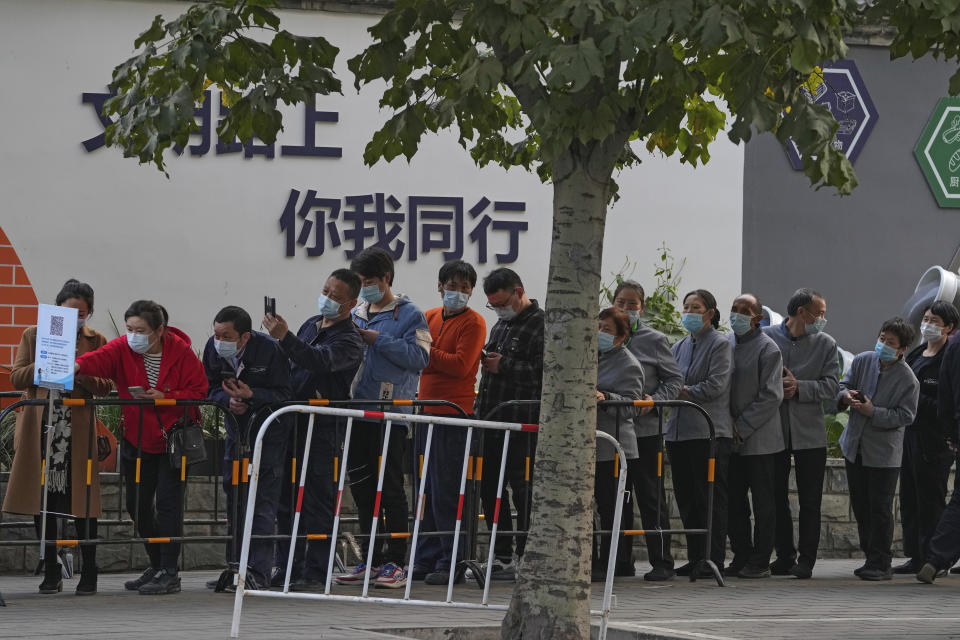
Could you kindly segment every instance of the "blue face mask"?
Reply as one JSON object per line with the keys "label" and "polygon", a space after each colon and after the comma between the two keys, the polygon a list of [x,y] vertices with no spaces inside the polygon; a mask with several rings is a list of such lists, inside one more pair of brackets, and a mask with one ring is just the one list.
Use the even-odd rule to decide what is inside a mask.
{"label": "blue face mask", "polygon": [[692,334],[697,334],[702,330],[704,326],[702,314],[692,313],[684,313],[681,318],[681,323],[688,332]]}
{"label": "blue face mask", "polygon": [[732,312],[730,315],[730,320],[731,328],[737,336],[742,336],[748,333],[752,328],[751,321],[751,317],[743,314]]}
{"label": "blue face mask", "polygon": [[443,306],[450,311],[459,311],[466,307],[469,299],[469,295],[465,293],[455,291],[443,290]]}
{"label": "blue face mask", "polygon": [[228,359],[235,357],[238,352],[238,342],[232,341],[218,340],[214,339],[215,350],[221,358]]}
{"label": "blue face mask", "polygon": [[129,332],[126,335],[128,345],[135,353],[142,354],[146,353],[151,348],[150,338],[150,334],[145,334]]}
{"label": "blue face mask", "polygon": [[627,313],[630,319],[631,327],[635,327],[639,323],[640,317],[640,311],[636,310],[628,310]]}
{"label": "blue face mask", "polygon": [[897,359],[897,350],[879,341],[875,345],[875,351],[881,362],[887,363],[892,362]]}
{"label": "blue face mask", "polygon": [[371,304],[375,304],[383,298],[384,292],[380,289],[378,285],[363,286],[360,292],[360,297],[367,302]]}
{"label": "blue face mask", "polygon": [[324,295],[320,295],[318,298],[318,308],[321,314],[324,318],[331,319],[336,318],[340,313],[341,304]]}
{"label": "blue face mask", "polygon": [[816,317],[812,324],[805,324],[805,334],[812,335],[820,333],[824,328],[827,322],[825,318]]}
{"label": "blue face mask", "polygon": [[598,349],[600,353],[606,353],[613,349],[614,345],[614,336],[608,333],[602,332],[598,332]]}

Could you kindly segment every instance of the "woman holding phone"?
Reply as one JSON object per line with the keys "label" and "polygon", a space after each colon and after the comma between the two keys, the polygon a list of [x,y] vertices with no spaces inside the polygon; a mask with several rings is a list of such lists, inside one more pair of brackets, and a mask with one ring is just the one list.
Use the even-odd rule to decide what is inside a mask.
{"label": "woman holding phone", "polygon": [[[77,539],[97,539],[97,520],[101,514],[99,474],[92,474],[90,492],[85,491],[87,463],[98,455],[94,420],[89,407],[55,407],[53,416],[47,416],[48,407],[26,407],[18,414],[14,439],[15,453],[3,506],[5,512],[34,515],[39,524],[42,504],[41,468],[43,464],[47,432],[43,425],[53,425],[48,489],[46,540],[57,540],[57,515],[73,514]],[[94,292],[90,285],[71,279],[64,284],[55,301],[58,306],[76,308],[78,313],[77,355],[88,352],[107,344],[107,338],[86,324],[94,308]],[[47,390],[33,386],[37,326],[24,330],[10,376],[12,386],[24,390],[24,399],[47,399]],[[93,595],[97,588],[96,545],[81,545],[82,574],[75,592],[79,595]],[[45,550],[44,579],[39,588],[40,593],[53,594],[62,590],[62,575],[55,544],[47,544]],[[87,398],[106,395],[111,389],[110,381],[99,377],[79,376],[75,378],[73,391],[62,397]]]}
{"label": "woman holding phone", "polygon": [[[131,304],[125,313],[126,334],[77,359],[78,374],[105,377],[114,381],[121,399],[205,399],[208,385],[202,364],[192,350],[189,339],[181,332],[168,328],[166,310],[154,301],[140,300]],[[165,433],[183,414],[183,409],[170,406],[123,406],[124,432],[119,452],[127,497],[127,509],[136,526],[136,534],[141,537],[168,537],[180,535],[182,528],[182,494],[179,471],[172,467],[165,452]],[[125,588],[146,595],[162,595],[181,591],[178,573],[179,543],[144,544],[151,564],[138,579],[125,582]]]}

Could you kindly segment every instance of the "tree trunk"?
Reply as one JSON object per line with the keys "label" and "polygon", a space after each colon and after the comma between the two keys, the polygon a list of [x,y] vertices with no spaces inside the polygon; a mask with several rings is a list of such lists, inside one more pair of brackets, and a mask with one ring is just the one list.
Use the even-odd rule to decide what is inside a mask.
{"label": "tree trunk", "polygon": [[502,624],[502,639],[589,639],[592,541],[592,510],[596,441],[597,322],[604,229],[611,166],[590,175],[589,163],[570,158],[563,159],[572,166],[562,178],[554,169],[554,218],[546,305],[545,349],[539,438],[536,453],[532,506],[531,530],[510,608]]}

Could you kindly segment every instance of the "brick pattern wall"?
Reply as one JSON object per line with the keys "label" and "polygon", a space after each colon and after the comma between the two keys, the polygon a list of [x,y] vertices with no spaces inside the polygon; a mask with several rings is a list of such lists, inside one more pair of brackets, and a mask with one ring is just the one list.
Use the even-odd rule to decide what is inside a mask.
{"label": "brick pattern wall", "polygon": [[0,391],[7,391],[12,389],[9,378],[9,373],[4,367],[9,367],[13,363],[22,333],[28,327],[36,324],[38,299],[13,246],[0,227]]}

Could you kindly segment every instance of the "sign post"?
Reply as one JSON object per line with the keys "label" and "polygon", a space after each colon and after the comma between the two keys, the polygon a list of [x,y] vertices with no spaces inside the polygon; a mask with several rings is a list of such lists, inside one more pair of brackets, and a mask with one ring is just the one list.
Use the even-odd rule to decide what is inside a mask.
{"label": "sign post", "polygon": [[943,208],[960,208],[960,98],[944,98],[939,100],[914,149],[915,157],[939,206]]}

